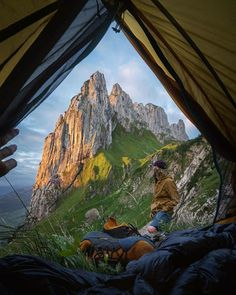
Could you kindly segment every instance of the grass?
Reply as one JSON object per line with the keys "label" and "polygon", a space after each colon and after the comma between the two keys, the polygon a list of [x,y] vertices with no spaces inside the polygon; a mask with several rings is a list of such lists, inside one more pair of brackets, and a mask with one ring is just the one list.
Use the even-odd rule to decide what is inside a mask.
{"label": "grass", "polygon": [[[60,252],[56,246],[57,252],[53,252],[41,253],[36,246],[39,242],[38,239],[47,241],[46,244],[54,246],[56,236],[62,237],[66,241],[70,240],[70,255],[77,255],[79,242],[86,233],[92,230],[101,230],[105,219],[109,216],[115,216],[119,222],[123,222],[132,223],[138,227],[143,226],[148,220],[151,198],[151,194],[132,194],[132,184],[138,176],[141,176],[149,160],[150,155],[156,152],[162,146],[151,132],[144,130],[133,129],[133,133],[127,133],[119,124],[113,134],[113,142],[108,150],[100,150],[97,155],[86,162],[78,183],[81,186],[60,200],[55,211],[47,218],[41,221],[35,228],[36,234],[32,232],[23,232],[7,247],[9,253],[29,253],[37,255],[47,258],[51,255],[55,261],[57,256],[60,263],[63,263]],[[85,219],[85,213],[92,208],[98,208],[102,219],[93,222],[89,227]],[[30,238],[31,242],[30,244],[27,238],[28,234]],[[27,245],[32,245],[28,250]],[[44,244],[41,248],[45,248]]]}
{"label": "grass", "polygon": [[[14,240],[5,247],[0,248],[0,255],[13,254],[13,253],[37,255],[59,263],[66,267],[77,268],[108,273],[117,273],[123,270],[119,265],[115,269],[110,267],[105,261],[98,266],[86,260],[79,249],[79,243],[86,233],[96,230],[101,230],[105,219],[112,215],[119,222],[131,223],[138,228],[143,227],[149,220],[150,206],[152,197],[151,188],[153,184],[151,177],[146,176],[149,170],[148,166],[151,160],[157,153],[169,163],[174,160],[178,162],[181,157],[186,157],[185,153],[194,143],[198,143],[199,139],[184,143],[184,147],[179,147],[179,143],[169,143],[163,148],[152,133],[146,130],[133,129],[133,133],[127,133],[119,124],[113,134],[113,142],[107,150],[100,150],[95,157],[87,160],[84,165],[83,170],[77,182],[78,187],[60,200],[55,211],[42,221],[32,230],[23,230],[18,232]],[[201,186],[204,192],[212,192],[217,184],[216,172],[201,179]],[[86,211],[96,207],[102,217],[89,225],[85,218]],[[164,228],[165,232],[193,227],[193,224],[179,224],[171,223]],[[183,165],[182,170],[186,166],[187,160],[181,160]],[[199,202],[204,202],[203,195],[200,195]],[[194,175],[197,179],[200,174]]]}
{"label": "grass", "polygon": [[15,243],[4,248],[0,248],[0,255],[8,255],[14,253],[35,255],[48,260],[59,263],[63,266],[76,269],[80,269],[97,272],[111,274],[116,274],[123,271],[123,267],[119,264],[116,265],[116,267],[111,267],[107,261],[102,261],[98,264],[96,264],[92,261],[87,259],[79,249],[78,245],[75,240],[73,236],[69,234],[65,228],[61,227],[59,232],[49,235],[44,233],[40,233],[34,229],[28,232],[24,231],[18,232]]}
{"label": "grass", "polygon": [[161,148],[162,145],[158,142],[156,138],[151,132],[144,129],[139,130],[135,128],[132,133],[127,133],[122,126],[118,125],[118,126],[113,134],[113,141],[109,149],[105,151],[105,155],[109,162],[112,163],[113,167],[122,167],[123,158],[129,159],[129,163],[133,162],[145,157]]}
{"label": "grass", "polygon": [[[98,265],[86,260],[84,256],[79,249],[79,244],[83,236],[87,233],[96,230],[102,230],[102,226],[104,222],[103,217],[115,216],[118,222],[124,222],[131,223],[139,228],[147,223],[149,211],[151,194],[140,197],[135,196],[135,202],[132,197],[124,204],[122,203],[123,197],[128,196],[125,185],[123,188],[107,196],[104,203],[104,196],[97,197],[86,203],[86,199],[79,204],[75,201],[83,196],[83,189],[73,193],[67,200],[63,202],[63,206],[59,206],[57,210],[51,214],[50,218],[44,220],[37,225],[33,230],[27,231],[24,230],[18,233],[14,241],[0,251],[0,255],[7,255],[15,253],[36,255],[49,260],[60,263],[61,265],[72,268],[81,268],[87,270],[113,274],[118,273],[124,269],[118,264],[115,268],[110,267],[106,261],[102,262]],[[90,226],[86,224],[84,218],[85,213],[90,209],[95,207],[98,208],[103,218],[92,223]],[[77,208],[68,215],[64,212],[69,212],[64,209]]]}

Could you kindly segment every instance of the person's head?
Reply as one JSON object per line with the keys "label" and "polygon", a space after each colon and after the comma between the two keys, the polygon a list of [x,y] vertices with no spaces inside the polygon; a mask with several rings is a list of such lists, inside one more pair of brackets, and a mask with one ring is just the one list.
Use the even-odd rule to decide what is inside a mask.
{"label": "person's head", "polygon": [[157,179],[159,179],[161,175],[166,174],[167,170],[167,165],[165,161],[162,160],[158,160],[154,162],[152,166],[153,167],[154,177]]}
{"label": "person's head", "polygon": [[153,165],[154,168],[163,169],[163,170],[167,169],[167,163],[165,161],[161,160],[158,160],[154,162]]}

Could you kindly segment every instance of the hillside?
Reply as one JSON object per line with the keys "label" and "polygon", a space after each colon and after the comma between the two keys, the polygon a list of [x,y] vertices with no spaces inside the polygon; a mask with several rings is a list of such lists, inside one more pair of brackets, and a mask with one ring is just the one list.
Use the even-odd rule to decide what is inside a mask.
{"label": "hillside", "polygon": [[[162,158],[167,161],[170,166],[169,170],[173,175],[178,185],[181,196],[181,205],[169,230],[193,226],[205,225],[212,222],[216,201],[216,194],[219,180],[213,164],[209,145],[200,137],[183,143],[179,142],[174,142],[162,145],[151,132],[144,129],[140,130],[133,128],[132,133],[126,131],[122,126],[118,125],[113,132],[113,141],[108,150],[100,149],[94,157],[85,161],[83,171],[78,180],[80,186],[71,191],[67,191],[57,204],[56,208],[49,216],[38,223],[36,227],[29,231],[22,230],[18,232],[14,241],[0,251],[4,255],[11,253],[21,253],[36,254],[61,263],[66,266],[81,266],[81,259],[78,255],[78,245],[85,233],[96,229],[101,230],[105,219],[109,216],[114,216],[118,221],[131,223],[140,228],[149,221],[150,206],[154,182],[152,176],[152,169],[150,165],[156,158]],[[99,212],[95,219],[86,218],[86,214],[90,209],[95,209]],[[192,175],[188,175],[190,167]],[[184,216],[184,222],[180,216]]]}
{"label": "hillside", "polygon": [[[173,176],[180,190],[182,201],[185,205],[189,219],[193,221],[194,217],[191,218],[190,204],[199,204],[198,208],[193,209],[195,214],[208,199],[211,203],[207,209],[208,219],[204,218],[205,222],[210,222],[214,209],[214,203],[217,187],[218,189],[218,177],[213,165],[210,153],[210,148],[204,140],[200,138],[183,143],[170,143],[164,146],[159,143],[150,131],[142,130],[134,130],[132,134],[127,132],[119,125],[113,134],[114,141],[108,150],[100,150],[94,158],[85,161],[84,168],[77,181],[78,188],[71,192],[67,193],[65,197],[60,200],[55,211],[49,217],[40,223],[41,225],[55,219],[60,221],[60,225],[63,225],[73,233],[73,229],[78,225],[85,222],[85,213],[90,209],[95,207],[100,211],[100,215],[104,218],[110,215],[114,215],[118,218],[128,222],[133,222],[139,227],[145,224],[149,218],[150,205],[154,183],[152,177],[152,169],[149,164],[155,159],[161,157],[169,163],[170,167],[170,172]],[[196,163],[195,171],[186,182],[184,186],[181,183],[185,176],[186,170],[188,170],[196,156],[195,154],[197,148],[204,151],[205,155],[200,155],[205,158]],[[187,207],[185,198],[188,193],[193,190]]]}
{"label": "hillside", "polygon": [[156,159],[163,159],[168,163],[169,172],[176,182],[181,198],[180,202],[175,211],[173,221],[167,231],[192,226],[207,225],[213,221],[219,180],[211,156],[211,148],[203,138],[199,137],[193,140],[187,140],[184,123],[180,121],[176,124],[169,125],[165,111],[157,106],[149,104],[145,106],[131,103],[133,102],[118,84],[114,85],[109,97],[107,93],[104,76],[97,72],[82,86],[81,93],[73,98],[67,111],[58,119],[54,131],[46,137],[42,158],[35,183],[26,227],[18,231],[9,245],[3,249],[1,253],[25,253],[39,255],[59,262],[66,266],[71,265],[78,253],[78,245],[84,234],[95,229],[101,230],[105,219],[109,216],[113,216],[120,222],[132,223],[139,229],[150,221],[150,206],[152,198],[154,185],[153,172],[151,165]]}
{"label": "hillside", "polygon": [[[101,219],[89,225],[97,227],[107,217],[111,215],[123,221],[133,223],[139,228],[146,224],[149,220],[150,206],[154,183],[152,176],[152,169],[150,165],[156,158],[161,158],[167,161],[170,173],[176,181],[181,197],[181,201],[175,213],[175,220],[180,224],[184,222],[188,225],[201,224],[208,224],[213,221],[219,179],[212,160],[210,147],[202,137],[182,143],[176,142],[165,145],[160,144],[152,133],[146,130],[140,130],[134,129],[132,133],[126,132],[122,126],[118,126],[113,133],[113,142],[108,150],[100,150],[94,158],[85,161],[83,170],[75,184],[79,188],[67,194],[60,200],[54,212],[46,219],[40,223],[39,229],[49,222],[53,224],[53,230],[57,225],[59,220],[60,227],[64,227],[74,236],[81,237],[88,224],[85,217],[86,212],[95,207],[99,212]],[[51,230],[46,226],[46,232]]]}
{"label": "hillside", "polygon": [[[80,227],[84,228],[85,214],[91,208],[98,208],[102,217],[113,215],[120,219],[121,218],[128,222],[130,220],[134,222],[134,217],[138,215],[137,209],[141,212],[145,205],[134,209],[133,214],[130,211],[129,201],[133,205],[137,204],[139,196],[133,197],[129,195],[129,189],[127,186],[128,182],[139,179],[139,173],[145,173],[147,164],[151,156],[155,154],[162,145],[157,140],[155,136],[150,131],[134,129],[132,133],[126,132],[122,126],[118,126],[113,133],[113,141],[108,150],[100,150],[94,158],[85,161],[83,170],[75,184],[79,187],[60,200],[55,211],[46,219],[41,222],[39,228],[50,221],[56,226],[54,220],[60,220],[60,226],[64,226],[72,234],[76,233]],[[147,193],[145,202],[150,202],[151,193]],[[149,204],[142,214],[144,215],[149,209]],[[128,195],[127,207],[124,202],[127,201],[123,198]],[[146,222],[146,217],[144,221],[140,219],[140,225]],[[145,196],[140,196],[142,200]]]}

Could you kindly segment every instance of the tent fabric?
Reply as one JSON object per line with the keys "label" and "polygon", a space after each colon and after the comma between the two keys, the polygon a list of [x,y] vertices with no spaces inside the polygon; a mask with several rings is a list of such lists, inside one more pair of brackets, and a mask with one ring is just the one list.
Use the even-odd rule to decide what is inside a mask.
{"label": "tent fabric", "polygon": [[226,3],[212,1],[198,1],[192,2],[181,0],[174,1],[167,0],[163,1],[153,0],[131,0],[125,2],[126,8],[125,12],[120,16],[119,21],[127,36],[166,88],[169,93],[180,108],[225,158],[235,161],[236,135],[236,102],[235,98],[236,90],[235,76],[236,56],[236,33],[234,29],[235,23],[236,1],[230,0]]}
{"label": "tent fabric", "polygon": [[[0,11],[5,12],[1,14],[0,24],[1,32],[1,49],[2,47],[0,58],[1,67],[0,80],[1,86],[7,77],[16,65],[26,51],[35,40],[56,12],[57,2],[49,1],[34,1],[21,1],[21,5],[19,5],[19,1],[0,1]],[[40,11],[39,16],[35,15],[35,14]]]}
{"label": "tent fabric", "polygon": [[[1,1],[2,8],[1,14],[7,15],[0,21],[1,27],[0,37],[1,43],[1,48],[0,97],[5,99],[0,99],[0,129],[2,134],[7,129],[16,125],[44,100],[59,84],[81,60],[87,56],[94,48],[103,36],[108,28],[114,17],[118,4],[111,6],[106,6],[100,1],[85,0],[81,1],[71,0],[69,5],[67,1],[34,1],[24,0],[23,2],[17,1]],[[19,8],[19,15],[17,12]]]}
{"label": "tent fabric", "polygon": [[[220,155],[231,162],[224,166],[225,162],[219,159],[222,184],[220,189],[225,192],[219,201],[216,219],[227,215],[229,209],[235,208],[235,194],[230,186],[228,165],[233,168],[236,158],[236,102],[235,98],[236,90],[236,39],[235,22],[236,2],[232,0],[225,1],[147,0],[125,0],[121,1],[83,0],[58,1],[46,0],[10,0],[1,0],[0,5],[0,63],[0,135],[21,121],[49,95],[79,62],[93,50],[104,34],[115,17],[128,38],[153,71],[182,111],[199,129]],[[137,261],[129,264],[126,272],[117,276],[111,276],[67,269],[39,258],[27,256],[13,256],[0,259],[0,285],[2,294],[138,294],[189,294],[189,288],[196,285],[191,294],[234,294],[236,283],[234,276],[236,269],[236,223],[229,225],[216,225],[208,229],[179,232],[172,235],[160,245],[157,251],[144,256]]]}
{"label": "tent fabric", "polygon": [[234,294],[236,285],[235,277],[236,267],[236,223],[231,224],[217,225],[207,228],[187,230],[175,232],[169,235],[166,240],[162,241],[154,252],[145,255],[138,260],[130,262],[127,267],[125,272],[118,275],[109,275],[96,273],[75,269],[69,269],[37,257],[22,255],[7,256],[0,259],[0,285],[2,294],[59,294],[63,295],[74,294],[123,294],[146,295],[169,294],[175,295],[196,294]]}

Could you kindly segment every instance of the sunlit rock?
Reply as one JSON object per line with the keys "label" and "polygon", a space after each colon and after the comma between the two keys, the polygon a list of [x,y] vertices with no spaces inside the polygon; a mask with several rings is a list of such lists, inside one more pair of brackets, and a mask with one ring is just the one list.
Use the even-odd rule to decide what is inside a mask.
{"label": "sunlit rock", "polygon": [[[132,127],[149,129],[160,141],[167,139],[185,140],[188,139],[183,121],[181,121],[173,127],[170,126],[165,111],[160,107],[150,104],[145,105],[133,103],[128,94],[124,92],[119,84],[115,84],[112,89],[111,93],[109,96],[106,87],[106,82],[103,74],[96,72],[83,85],[79,94],[73,97],[67,111],[59,117],[53,132],[46,137],[44,145],[42,159],[38,170],[30,207],[30,214],[29,218],[37,221],[48,215],[56,206],[59,197],[72,188],[77,179],[86,160],[93,157],[100,149],[107,149],[112,142],[112,132],[118,124],[122,125],[128,132],[132,132]],[[55,184],[55,177],[57,180]]]}

